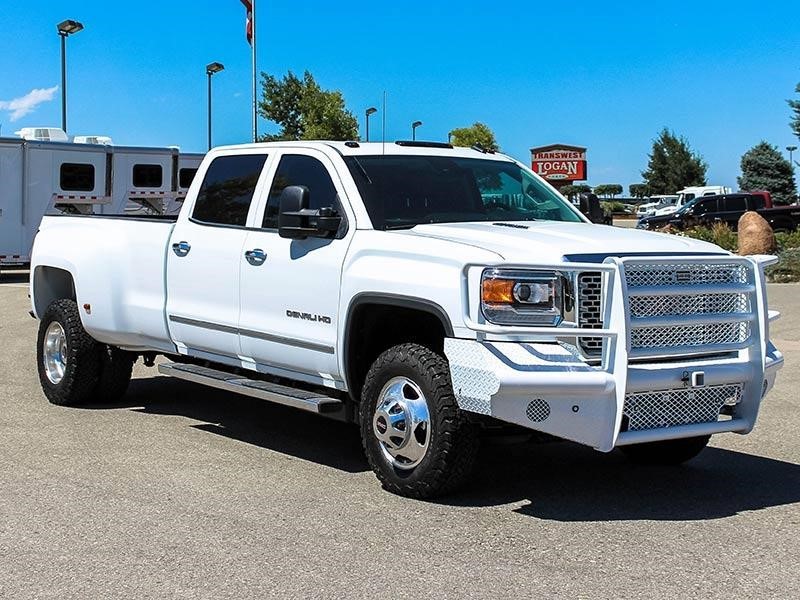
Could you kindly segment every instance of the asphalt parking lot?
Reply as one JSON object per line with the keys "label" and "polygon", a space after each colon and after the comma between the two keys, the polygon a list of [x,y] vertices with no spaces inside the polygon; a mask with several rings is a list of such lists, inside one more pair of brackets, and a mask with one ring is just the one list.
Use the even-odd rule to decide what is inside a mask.
{"label": "asphalt parking lot", "polygon": [[797,412],[800,383],[800,285],[770,285],[771,304],[786,315],[773,326],[773,338],[786,355],[786,365],[752,435],[719,435],[701,456],[685,468],[634,467],[616,453],[605,455],[568,443],[484,447],[473,486],[462,494],[433,503],[402,499],[382,491],[363,458],[356,428],[296,411],[166,378],[138,364],[129,394],[121,404],[79,409],[50,406],[39,390],[34,357],[37,322],[29,318],[24,276],[4,274],[0,286],[0,374],[3,406],[0,422],[0,598],[430,598],[624,598],[800,598],[800,417]]}

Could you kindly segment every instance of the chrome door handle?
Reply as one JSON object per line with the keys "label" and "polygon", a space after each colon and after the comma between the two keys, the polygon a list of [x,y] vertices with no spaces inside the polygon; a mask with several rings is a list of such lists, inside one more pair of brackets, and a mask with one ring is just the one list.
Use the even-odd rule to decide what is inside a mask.
{"label": "chrome door handle", "polygon": [[246,251],[244,255],[246,259],[250,264],[254,266],[258,266],[264,263],[267,256],[265,252],[261,249],[257,249]]}
{"label": "chrome door handle", "polygon": [[189,252],[191,248],[190,244],[184,240],[180,242],[172,244],[172,249],[175,254],[180,257],[185,257]]}

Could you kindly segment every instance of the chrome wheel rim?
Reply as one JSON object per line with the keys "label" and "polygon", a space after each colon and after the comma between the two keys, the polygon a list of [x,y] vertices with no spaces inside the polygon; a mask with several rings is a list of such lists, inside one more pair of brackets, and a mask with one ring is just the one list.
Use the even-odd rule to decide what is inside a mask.
{"label": "chrome wheel rim", "polygon": [[405,377],[395,377],[385,385],[379,395],[373,422],[373,432],[378,440],[384,458],[393,467],[406,470],[416,467],[426,457],[431,435],[430,416],[426,398],[417,384]]}
{"label": "chrome wheel rim", "polygon": [[66,335],[61,324],[57,322],[53,322],[48,326],[45,336],[44,341],[43,362],[46,375],[49,381],[55,385],[59,384],[62,380],[67,366],[67,348]]}

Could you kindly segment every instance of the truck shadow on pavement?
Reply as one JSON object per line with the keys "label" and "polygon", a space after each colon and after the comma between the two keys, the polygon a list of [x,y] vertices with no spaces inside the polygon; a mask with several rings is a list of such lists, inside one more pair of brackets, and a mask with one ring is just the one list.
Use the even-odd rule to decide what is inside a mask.
{"label": "truck shadow on pavement", "polygon": [[[484,444],[471,484],[458,494],[435,500],[437,504],[462,507],[483,507],[513,505],[517,514],[548,520],[571,522],[630,520],[703,520],[723,518],[743,512],[800,502],[800,465],[711,446],[684,467],[644,467],[631,464],[619,453],[604,454],[566,442],[542,444]],[[134,379],[124,401],[95,409],[127,408],[149,414],[178,415],[201,422],[191,427],[350,473],[368,472],[369,468],[363,455],[357,427],[255,399],[163,377]]]}

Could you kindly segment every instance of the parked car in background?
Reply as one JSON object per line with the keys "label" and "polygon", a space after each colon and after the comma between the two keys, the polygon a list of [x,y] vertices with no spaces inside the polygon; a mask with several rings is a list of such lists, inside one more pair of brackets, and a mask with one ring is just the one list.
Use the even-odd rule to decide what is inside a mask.
{"label": "parked car in background", "polygon": [[637,208],[636,213],[639,218],[655,215],[656,210],[672,205],[674,205],[678,198],[678,195],[654,195],[649,197],[647,202],[640,204]]}
{"label": "parked car in background", "polygon": [[674,213],[688,202],[698,197],[723,194],[732,193],[731,188],[722,186],[694,186],[682,189],[677,192],[677,198],[675,202],[669,205],[655,211],[655,215],[660,216]]}
{"label": "parked car in background", "polygon": [[739,193],[699,197],[686,204],[675,214],[662,216],[654,216],[641,219],[636,227],[642,229],[658,229],[667,225],[680,230],[696,226],[711,226],[717,223],[727,224],[733,230],[737,229],[739,218],[747,211],[754,211],[763,216],[775,231],[788,231],[796,229],[800,223],[800,206],[786,206],[774,207],[769,192],[755,192]]}

